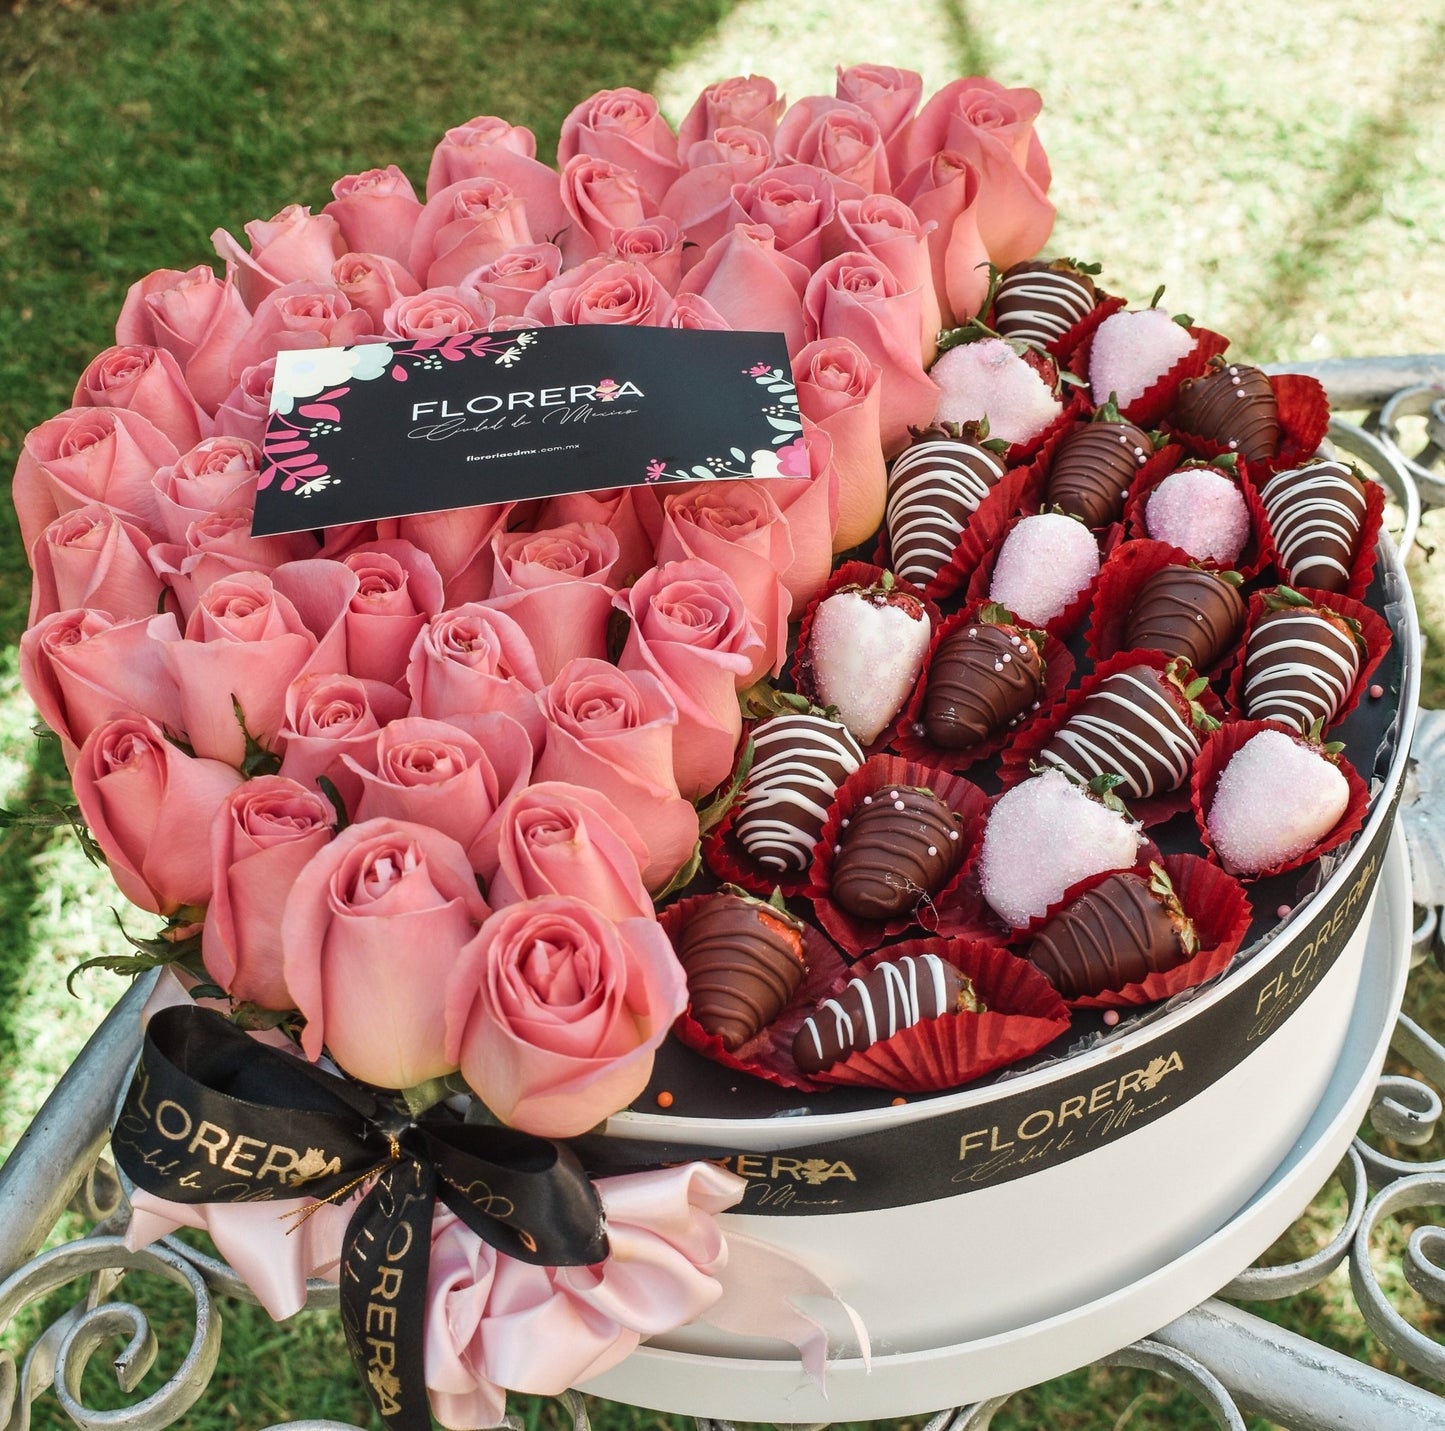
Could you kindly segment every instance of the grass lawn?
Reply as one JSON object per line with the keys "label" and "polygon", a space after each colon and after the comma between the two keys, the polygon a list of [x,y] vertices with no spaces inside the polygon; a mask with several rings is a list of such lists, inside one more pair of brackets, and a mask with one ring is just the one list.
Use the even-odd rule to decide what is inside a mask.
{"label": "grass lawn", "polygon": [[[446,128],[489,112],[532,127],[549,159],[565,113],[593,90],[627,84],[657,91],[675,122],[704,83],[736,73],[769,73],[790,96],[831,91],[833,62],[880,61],[922,70],[928,89],[970,72],[1040,89],[1060,220],[1049,250],[1103,262],[1105,284],[1143,303],[1162,281],[1167,305],[1230,335],[1244,360],[1438,350],[1445,299],[1445,15],[1438,6],[1396,7],[1385,24],[1374,5],[1320,0],[1304,15],[1279,0],[1201,7],[1140,0],[1099,13],[1034,0],[554,0],[308,0],[0,0],[0,471],[11,471],[26,430],[66,406],[77,375],[109,343],[126,286],[150,270],[211,260],[210,232],[266,217],[293,200],[320,209],[336,176],[395,161],[421,186],[431,148]],[[124,947],[108,911],[118,897],[69,839],[13,830],[0,836],[0,1150],[8,1149],[120,986],[112,976],[87,975],[67,997],[64,976],[80,958]],[[253,1427],[305,1415],[369,1424],[333,1317],[309,1313],[282,1330],[251,1307],[227,1308],[223,1365],[185,1427]],[[65,774],[54,742],[36,742],[16,674],[16,642],[29,606],[29,572],[8,503],[0,513],[0,805],[65,799]],[[1193,1399],[1141,1374],[1087,1370],[1015,1398],[993,1423],[996,1430],[1205,1426]],[[1336,1279],[1283,1307],[1288,1324],[1384,1364]],[[672,1419],[624,1408],[598,1409],[605,1431],[673,1425]],[[1418,567],[1427,623],[1445,630],[1440,579]],[[568,1424],[555,1404],[515,1398],[527,1426]],[[163,1346],[189,1336],[185,1310],[160,1300]],[[35,1407],[35,1427],[69,1425],[48,1399]],[[98,1367],[86,1381],[91,1404],[109,1404]],[[1435,665],[1427,698],[1445,700],[1445,672]],[[1318,1235],[1336,1204],[1327,1196],[1306,1236]]]}

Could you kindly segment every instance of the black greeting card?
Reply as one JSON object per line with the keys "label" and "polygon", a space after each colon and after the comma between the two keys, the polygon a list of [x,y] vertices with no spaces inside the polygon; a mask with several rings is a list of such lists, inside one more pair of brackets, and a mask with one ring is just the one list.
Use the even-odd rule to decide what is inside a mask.
{"label": "black greeting card", "polygon": [[809,468],[784,337],[779,333],[659,329],[602,325],[551,327],[278,353],[253,534],[273,534],[580,491],[704,479],[808,475]]}

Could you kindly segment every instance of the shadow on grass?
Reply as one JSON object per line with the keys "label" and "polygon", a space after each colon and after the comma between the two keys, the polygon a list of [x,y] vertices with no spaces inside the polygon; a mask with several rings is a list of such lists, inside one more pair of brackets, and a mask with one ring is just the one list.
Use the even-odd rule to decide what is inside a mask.
{"label": "shadow on grass", "polygon": [[1380,211],[1402,152],[1420,133],[1418,115],[1438,106],[1439,78],[1445,66],[1445,21],[1441,19],[1398,77],[1383,111],[1360,119],[1348,141],[1338,148],[1333,174],[1328,176],[1307,211],[1300,213],[1270,260],[1253,317],[1236,325],[1235,343],[1242,350],[1267,351],[1268,334],[1280,315],[1301,307],[1311,291],[1327,281],[1332,267],[1348,258],[1347,250],[1356,229]]}
{"label": "shadow on grass", "polygon": [[946,32],[945,42],[953,59],[955,72],[961,76],[987,76],[993,74],[995,65],[991,50],[970,17],[965,0],[942,0],[941,9],[945,20]]}

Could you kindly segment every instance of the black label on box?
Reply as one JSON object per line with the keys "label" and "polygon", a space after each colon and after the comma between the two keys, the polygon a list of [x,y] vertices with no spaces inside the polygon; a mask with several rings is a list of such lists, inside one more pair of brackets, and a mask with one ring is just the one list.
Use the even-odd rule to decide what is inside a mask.
{"label": "black label on box", "polygon": [[659,329],[601,325],[555,327],[278,353],[252,534],[272,534],[588,490],[716,478],[806,476],[809,470],[785,340],[779,333]]}

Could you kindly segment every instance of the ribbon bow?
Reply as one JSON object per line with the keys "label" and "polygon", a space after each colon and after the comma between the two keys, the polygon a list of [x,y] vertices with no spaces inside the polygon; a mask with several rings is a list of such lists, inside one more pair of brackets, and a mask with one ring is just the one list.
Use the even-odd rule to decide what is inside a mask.
{"label": "ribbon bow", "polygon": [[470,1125],[440,1111],[416,1120],[386,1096],[254,1041],[223,1016],[191,1006],[157,1011],[148,1025],[139,1063],[111,1136],[115,1161],[136,1186],[177,1203],[281,1201],[304,1195],[330,1201],[375,1178],[347,1226],[340,1275],[342,1319],[351,1353],[377,1411],[394,1431],[430,1431],[421,1351],[433,1207],[438,1198],[484,1241],[517,1260],[548,1267],[592,1265],[609,1255],[600,1198],[575,1154],[558,1143],[503,1127]]}

